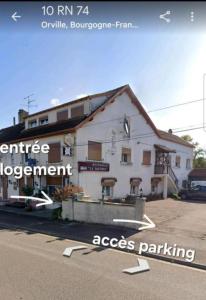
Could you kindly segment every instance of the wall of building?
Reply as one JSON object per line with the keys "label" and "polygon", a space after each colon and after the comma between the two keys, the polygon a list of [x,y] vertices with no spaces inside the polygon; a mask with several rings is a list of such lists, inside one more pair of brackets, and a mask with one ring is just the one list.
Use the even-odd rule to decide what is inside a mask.
{"label": "wall of building", "polygon": [[[172,164],[174,171],[180,182],[188,177],[187,175],[190,170],[186,170],[186,159],[189,158],[192,160],[192,149],[188,147],[174,143],[158,138],[152,129],[147,123],[143,117],[131,102],[127,94],[125,93],[116,98],[115,102],[106,106],[105,110],[100,113],[90,122],[78,130],[76,138],[77,144],[77,153],[78,160],[83,161],[88,161],[88,140],[99,142],[103,141],[102,148],[102,161],[110,164],[110,172],[81,172],[79,175],[79,183],[93,199],[97,199],[101,198],[101,190],[102,192],[101,181],[102,177],[116,177],[117,181],[114,187],[114,191],[115,197],[121,197],[126,194],[130,194],[130,177],[138,177],[142,178],[141,186],[145,195],[151,193],[151,177],[154,176],[155,154],[154,144],[160,144],[176,150],[177,153],[172,154]],[[121,147],[132,148],[132,155],[131,164],[125,165],[121,165]],[[125,140],[123,128],[124,115],[129,116],[131,131],[131,139]],[[147,166],[142,164],[144,150],[152,150],[151,165]],[[176,154],[181,156],[181,168],[174,168],[175,158]],[[114,132],[117,142],[112,147],[112,136]],[[164,191],[160,183],[159,192]]]}

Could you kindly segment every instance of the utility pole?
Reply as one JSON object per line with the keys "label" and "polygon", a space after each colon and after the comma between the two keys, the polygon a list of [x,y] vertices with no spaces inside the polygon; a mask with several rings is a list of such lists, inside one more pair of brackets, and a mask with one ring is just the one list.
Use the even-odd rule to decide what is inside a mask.
{"label": "utility pole", "polygon": [[205,96],[206,98],[205,91],[206,77],[206,73],[204,73],[203,76],[203,130],[206,131],[206,122],[205,118],[206,120],[205,112],[206,114],[205,109],[206,105],[205,103],[206,99]]}
{"label": "utility pole", "polygon": [[28,103],[26,103],[28,114],[30,112],[30,108],[37,106],[35,105],[31,104],[37,100],[31,99],[31,97],[35,94],[31,94],[27,96],[23,99]]}

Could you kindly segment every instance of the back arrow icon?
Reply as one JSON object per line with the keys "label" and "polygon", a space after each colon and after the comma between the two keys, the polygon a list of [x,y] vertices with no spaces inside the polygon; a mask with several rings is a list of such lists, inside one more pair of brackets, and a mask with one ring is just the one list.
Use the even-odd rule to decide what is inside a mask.
{"label": "back arrow icon", "polygon": [[17,12],[15,12],[11,17],[16,23],[19,17],[20,18],[21,18],[20,14],[19,16]]}

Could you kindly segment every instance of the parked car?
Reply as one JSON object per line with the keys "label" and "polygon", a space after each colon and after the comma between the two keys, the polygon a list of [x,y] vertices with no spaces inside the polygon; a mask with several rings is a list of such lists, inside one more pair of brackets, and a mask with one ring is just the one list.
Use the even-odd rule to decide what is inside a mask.
{"label": "parked car", "polygon": [[201,200],[205,200],[206,202],[206,186],[202,186],[198,185],[193,187],[192,187],[188,189],[184,189],[179,192],[179,196],[184,200],[189,199]]}

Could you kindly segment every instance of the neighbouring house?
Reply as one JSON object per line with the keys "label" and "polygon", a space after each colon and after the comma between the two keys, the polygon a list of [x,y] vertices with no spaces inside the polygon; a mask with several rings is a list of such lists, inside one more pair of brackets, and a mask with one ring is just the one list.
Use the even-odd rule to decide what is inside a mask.
{"label": "neighbouring house", "polygon": [[196,168],[192,170],[188,175],[188,181],[190,186],[199,185],[206,186],[206,168]]}
{"label": "neighbouring house", "polygon": [[50,147],[49,154],[32,154],[25,155],[15,154],[1,155],[0,159],[6,165],[65,165],[69,163],[73,166],[73,175],[69,177],[65,176],[33,176],[22,178],[18,180],[11,176],[1,176],[1,199],[10,199],[11,195],[21,195],[23,185],[32,186],[35,190],[47,188],[49,195],[53,193],[56,187],[61,187],[70,183],[81,186],[86,196],[91,199],[112,198],[122,197],[129,194],[138,194],[142,188],[144,195],[162,195],[165,199],[168,194],[182,187],[183,181],[187,179],[188,174],[191,170],[193,154],[193,146],[170,132],[158,130],[129,86],[125,86],[109,91],[89,96],[38,112],[30,115],[23,110],[19,110],[19,124],[0,130],[0,143],[32,143],[38,140],[40,144],[48,143]]}

